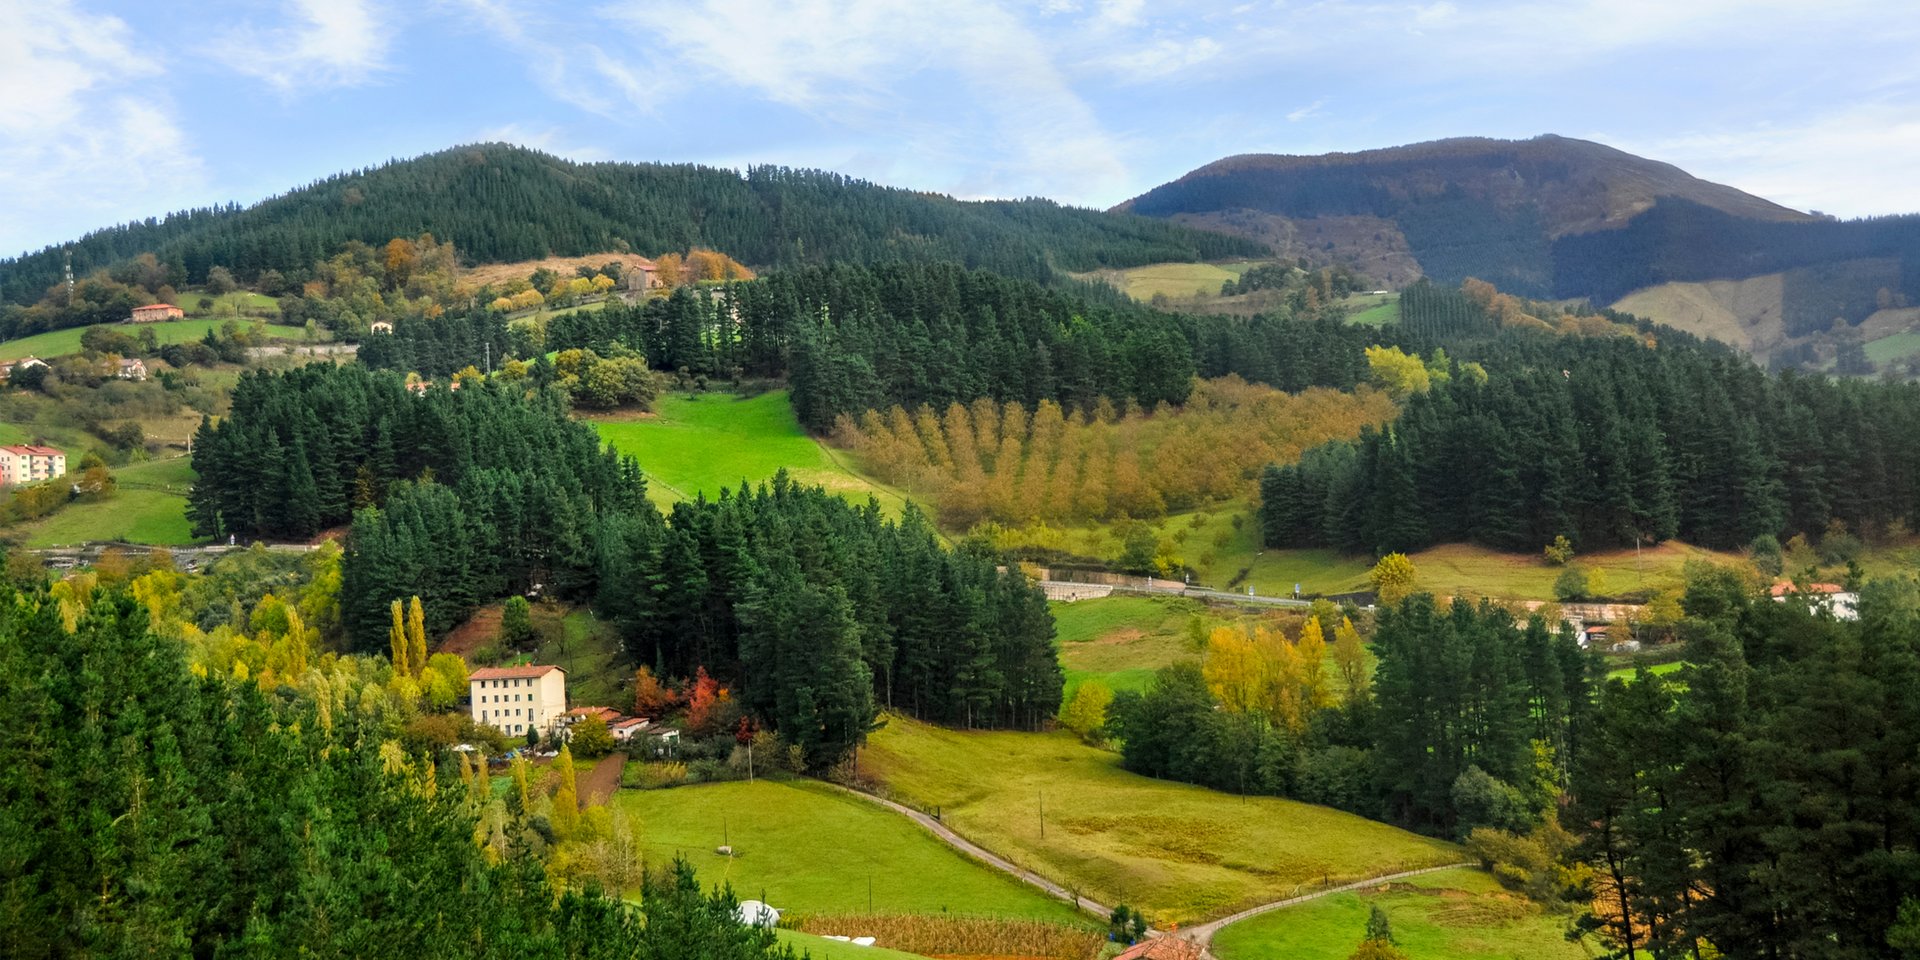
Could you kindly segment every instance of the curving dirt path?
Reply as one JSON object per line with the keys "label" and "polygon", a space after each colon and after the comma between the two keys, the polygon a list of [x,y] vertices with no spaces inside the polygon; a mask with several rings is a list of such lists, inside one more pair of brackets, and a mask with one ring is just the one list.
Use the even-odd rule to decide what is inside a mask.
{"label": "curving dirt path", "polygon": [[835,784],[828,784],[844,793],[884,807],[909,818],[961,853],[1038,888],[1052,896],[1075,904],[1077,908],[1103,918],[1113,914],[1110,907],[1080,896],[1038,874],[1020,867],[962,837],[940,821],[911,807],[893,801]]}
{"label": "curving dirt path", "polygon": [[1213,935],[1226,926],[1265,913],[1298,905],[1330,895],[1369,887],[1430,873],[1474,865],[1470,862],[1462,862],[1374,877],[1339,886],[1255,906],[1222,918],[1179,931],[1176,935],[1209,949]]}
{"label": "curving dirt path", "polygon": [[[914,808],[883,798],[830,783],[835,789],[906,816],[961,853],[1023,881],[1098,917],[1111,916],[1110,907],[1074,893],[1038,874],[1020,867],[964,838],[940,821]],[[1218,919],[1169,934],[1150,930],[1150,936],[1170,935],[1197,944],[1206,956],[1211,957],[1210,946],[1213,936],[1225,926],[1259,915],[1309,902],[1323,897],[1435,872],[1474,865],[1470,862],[1460,862],[1368,878],[1348,884],[1261,904]]]}

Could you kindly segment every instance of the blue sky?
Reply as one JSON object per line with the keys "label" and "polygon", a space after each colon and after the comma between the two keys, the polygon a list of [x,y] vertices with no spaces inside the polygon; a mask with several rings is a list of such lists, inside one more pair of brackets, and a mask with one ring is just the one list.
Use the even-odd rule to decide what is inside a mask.
{"label": "blue sky", "polygon": [[0,0],[0,252],[40,247],[110,223],[229,200],[248,203],[334,172],[478,140],[510,140],[574,158],[814,165],[897,185],[974,197],[1039,195],[1104,208],[1224,154],[1362,149],[1457,135],[1521,137],[1547,132],[1600,140],[1797,207],[1851,216],[1920,210],[1920,17],[1910,0],[1491,0],[1256,2],[828,0],[588,0],[576,4],[527,0],[96,2],[89,0]]}

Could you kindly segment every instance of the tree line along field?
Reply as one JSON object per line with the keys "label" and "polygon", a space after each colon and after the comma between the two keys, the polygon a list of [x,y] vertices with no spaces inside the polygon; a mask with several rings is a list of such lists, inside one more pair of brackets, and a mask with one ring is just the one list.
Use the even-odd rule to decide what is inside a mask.
{"label": "tree line along field", "polygon": [[1324,807],[1269,797],[1244,797],[1135,775],[1120,769],[1118,756],[1085,745],[1068,733],[962,732],[890,716],[859,753],[859,772],[895,799],[940,814],[945,824],[992,851],[1104,904],[1125,903],[1145,910],[1156,925],[1193,922],[1333,883],[1464,860],[1456,846]]}
{"label": "tree line along field", "polygon": [[[81,338],[86,326],[51,331],[0,343],[0,362],[16,360],[31,356],[45,359],[82,352]],[[145,324],[114,325],[114,330],[136,337],[144,330],[151,330],[160,345],[198,341],[209,332],[217,332],[226,322],[249,322],[234,318],[208,318],[170,321]],[[266,329],[269,336],[276,339],[304,340],[308,333],[303,328],[278,324],[267,324]]]}
{"label": "tree line along field", "polygon": [[[1093,921],[1033,887],[965,857],[902,816],[825,784],[806,780],[762,780],[729,782],[651,790],[621,790],[614,796],[614,806],[641,824],[648,861],[665,862],[678,852],[694,863],[703,885],[731,884],[739,897],[758,899],[797,915],[877,915],[938,914],[1033,919],[1082,925]],[[725,843],[734,847],[731,858],[714,852]]]}
{"label": "tree line along field", "polygon": [[647,474],[649,498],[662,506],[701,495],[714,499],[723,488],[738,489],[742,482],[758,484],[784,468],[798,483],[821,486],[861,503],[870,495],[878,498],[889,515],[897,516],[905,501],[900,494],[848,468],[844,456],[828,450],[803,430],[794,415],[785,390],[776,390],[749,397],[725,393],[675,393],[660,397],[649,414],[591,421],[607,446],[636,457]]}
{"label": "tree line along field", "polygon": [[1564,937],[1568,918],[1547,914],[1518,894],[1504,890],[1485,870],[1463,868],[1422,875],[1371,888],[1334,894],[1318,900],[1260,915],[1223,927],[1212,942],[1213,953],[1222,960],[1264,960],[1280,956],[1292,960],[1347,960],[1365,929],[1370,911],[1376,905],[1386,912],[1398,947],[1405,955],[1423,960],[1583,960],[1593,954],[1585,943],[1570,942]]}

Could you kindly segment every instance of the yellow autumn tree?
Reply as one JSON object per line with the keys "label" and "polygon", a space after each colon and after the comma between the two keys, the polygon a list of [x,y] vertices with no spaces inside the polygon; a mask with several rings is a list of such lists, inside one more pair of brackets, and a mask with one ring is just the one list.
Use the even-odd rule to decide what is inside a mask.
{"label": "yellow autumn tree", "polygon": [[1320,621],[1316,618],[1309,618],[1303,629],[1296,646],[1300,668],[1302,699],[1308,711],[1316,711],[1333,705],[1334,699],[1326,673],[1325,666],[1327,647]]}
{"label": "yellow autumn tree", "polygon": [[1209,637],[1203,672],[1211,691],[1227,711],[1238,713],[1251,712],[1262,707],[1265,670],[1261,653],[1256,647],[1254,640],[1238,627],[1223,626],[1214,629]]}
{"label": "yellow autumn tree", "polygon": [[1342,680],[1344,701],[1349,704],[1366,701],[1369,690],[1369,682],[1366,654],[1357,631],[1350,618],[1342,618],[1341,624],[1336,628],[1333,655]]}
{"label": "yellow autumn tree", "polygon": [[428,659],[424,625],[424,613],[422,603],[418,595],[411,597],[407,626],[408,652],[408,665],[412,674],[417,677],[424,671]]}
{"label": "yellow autumn tree", "polygon": [[410,676],[412,671],[409,665],[410,646],[404,622],[403,603],[395,599],[390,605],[391,619],[389,634],[390,657],[395,673],[404,676]]}
{"label": "yellow autumn tree", "polygon": [[1417,590],[1417,573],[1411,560],[1402,553],[1390,553],[1380,559],[1369,573],[1369,579],[1380,604],[1394,606]]}
{"label": "yellow autumn tree", "polygon": [[1080,684],[1061,709],[1061,724],[1088,742],[1098,740],[1101,729],[1105,726],[1107,711],[1113,699],[1113,692],[1108,685],[1097,679],[1089,679]]}
{"label": "yellow autumn tree", "polygon": [[572,839],[579,829],[579,799],[577,789],[575,765],[569,748],[563,744],[553,766],[558,776],[558,785],[552,797],[553,808],[550,819],[556,837],[562,840]]}
{"label": "yellow autumn tree", "polygon": [[1299,649],[1279,631],[1263,627],[1256,631],[1256,646],[1264,663],[1264,685],[1261,701],[1270,721],[1294,733],[1304,732],[1308,717],[1304,693],[1304,671]]}

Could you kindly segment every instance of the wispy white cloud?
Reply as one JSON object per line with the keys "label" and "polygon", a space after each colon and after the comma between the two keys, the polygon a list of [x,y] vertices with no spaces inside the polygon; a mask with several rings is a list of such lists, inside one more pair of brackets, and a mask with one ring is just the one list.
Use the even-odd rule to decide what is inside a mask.
{"label": "wispy white cloud", "polygon": [[476,139],[482,142],[498,142],[513,143],[577,161],[595,162],[613,159],[604,147],[577,143],[566,131],[556,126],[532,128],[516,123],[508,123],[487,128],[479,133]]}
{"label": "wispy white cloud", "polygon": [[1290,122],[1297,123],[1318,115],[1327,103],[1327,99],[1318,99],[1307,105],[1296,109],[1286,114],[1286,119]]}
{"label": "wispy white cloud", "polygon": [[467,12],[488,36],[506,45],[520,57],[534,83],[550,96],[573,107],[612,119],[639,113],[652,115],[662,87],[603,48],[601,43],[576,36],[577,27],[562,10],[558,16],[544,7],[507,0],[451,0],[450,8]]}
{"label": "wispy white cloud", "polygon": [[222,62],[243,73],[260,78],[283,93],[292,94],[321,88],[362,85],[388,69],[387,56],[392,44],[394,25],[374,0],[286,0],[286,23],[266,29],[250,24],[237,27],[222,35],[215,44]]}
{"label": "wispy white cloud", "polygon": [[1101,197],[1126,179],[1121,147],[1055,63],[1056,46],[1014,12],[992,3],[931,4],[913,0],[798,0],[707,0],[664,11],[652,4],[619,0],[599,12],[626,28],[637,85],[644,89],[671,88],[718,99],[729,89],[801,112],[828,128],[829,136],[880,140],[944,173],[941,188],[974,195],[1045,192],[1073,199]]}
{"label": "wispy white cloud", "polygon": [[1222,51],[1222,44],[1211,37],[1201,36],[1184,39],[1162,38],[1141,46],[1103,55],[1088,64],[1102,70],[1121,82],[1143,82],[1165,78],[1211,60]]}
{"label": "wispy white cloud", "polygon": [[124,219],[131,208],[155,212],[185,205],[202,184],[202,167],[173,118],[172,105],[155,82],[165,72],[156,58],[140,54],[128,25],[118,18],[89,13],[64,0],[0,0],[0,85],[0,207],[0,250],[17,251],[59,240],[88,227]]}

